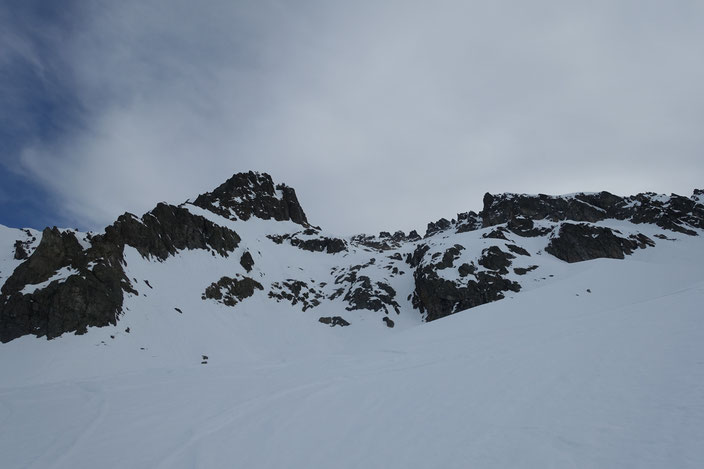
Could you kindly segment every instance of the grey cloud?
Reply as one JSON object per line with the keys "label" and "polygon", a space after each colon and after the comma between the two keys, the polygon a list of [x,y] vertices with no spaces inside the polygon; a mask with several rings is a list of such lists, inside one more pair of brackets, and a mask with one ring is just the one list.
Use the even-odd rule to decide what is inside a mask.
{"label": "grey cloud", "polygon": [[233,172],[252,169],[265,171],[295,187],[312,221],[340,233],[420,228],[428,221],[479,207],[484,191],[555,192],[604,189],[624,194],[643,190],[686,192],[703,183],[704,75],[704,11],[701,2],[440,2],[188,2],[125,1],[96,4],[83,12],[69,39],[56,50],[71,67],[70,77],[85,112],[84,124],[58,138],[25,147],[21,160],[24,168],[57,196],[68,218],[98,228],[123,211],[143,212],[161,199],[177,202],[214,187]]}

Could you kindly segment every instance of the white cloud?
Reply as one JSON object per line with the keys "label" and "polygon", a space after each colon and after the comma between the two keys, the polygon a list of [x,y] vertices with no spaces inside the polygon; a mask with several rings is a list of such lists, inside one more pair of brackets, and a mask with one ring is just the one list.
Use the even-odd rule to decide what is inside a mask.
{"label": "white cloud", "polygon": [[214,187],[235,171],[262,170],[295,187],[311,221],[342,233],[421,227],[428,221],[479,207],[484,191],[567,192],[604,189],[624,193],[646,190],[685,192],[701,183],[703,172],[704,70],[704,12],[700,2],[594,2],[571,5],[566,2],[360,2],[188,2],[110,1],[84,12],[69,42],[56,47],[71,66],[73,82],[86,112],[85,125],[55,140],[26,147],[22,160],[26,168],[57,196],[69,217],[95,227],[108,223],[123,211],[143,212],[162,199],[177,202]]}

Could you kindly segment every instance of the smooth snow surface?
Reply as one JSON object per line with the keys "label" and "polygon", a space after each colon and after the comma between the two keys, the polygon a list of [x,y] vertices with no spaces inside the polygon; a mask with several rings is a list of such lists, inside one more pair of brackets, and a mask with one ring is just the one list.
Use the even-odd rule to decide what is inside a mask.
{"label": "smooth snow surface", "polygon": [[[640,250],[623,260],[598,260],[569,265],[547,255],[519,294],[424,325],[404,309],[396,329],[362,326],[363,318],[346,313],[356,327],[330,328],[314,320],[326,311],[306,312],[255,295],[234,308],[203,302],[198,296],[209,282],[226,273],[214,257],[187,251],[166,262],[146,262],[132,248],[127,249],[128,272],[141,295],[125,299],[128,310],[116,327],[92,328],[82,337],[68,334],[50,341],[27,336],[0,346],[0,468],[529,468],[704,468],[704,251],[701,238],[676,235],[677,241],[658,240],[656,247]],[[300,259],[281,261],[280,269],[308,263],[306,256],[326,256],[302,252]],[[272,271],[276,257],[256,258],[257,268]],[[256,245],[243,246],[256,253]]]}

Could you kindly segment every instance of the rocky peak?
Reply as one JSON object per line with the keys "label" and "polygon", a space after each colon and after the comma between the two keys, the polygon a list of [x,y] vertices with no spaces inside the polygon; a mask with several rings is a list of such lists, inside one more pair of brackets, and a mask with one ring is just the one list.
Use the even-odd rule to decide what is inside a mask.
{"label": "rocky peak", "polygon": [[424,237],[427,238],[439,232],[444,231],[449,229],[456,224],[455,220],[450,221],[444,218],[442,218],[435,222],[429,222],[426,229],[426,233]]}
{"label": "rocky peak", "polygon": [[232,220],[247,220],[253,216],[264,219],[273,219],[279,221],[291,221],[308,227],[308,222],[305,214],[299,203],[294,189],[283,184],[275,185],[270,175],[251,171],[246,173],[237,173],[213,191],[198,196],[192,204]]}

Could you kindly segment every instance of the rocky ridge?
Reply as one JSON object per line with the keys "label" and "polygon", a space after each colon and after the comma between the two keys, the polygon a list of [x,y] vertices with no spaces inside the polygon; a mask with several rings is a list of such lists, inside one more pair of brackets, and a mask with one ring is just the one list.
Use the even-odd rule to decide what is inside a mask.
{"label": "rocky ridge", "polygon": [[[621,259],[633,253],[682,236],[697,236],[704,228],[704,192],[696,189],[691,197],[645,193],[623,198],[606,192],[573,194],[562,196],[505,194],[485,194],[482,212],[459,213],[456,219],[429,223],[424,238],[416,233],[391,232],[342,238],[331,236],[309,223],[293,188],[274,182],[268,174],[250,172],[236,174],[216,189],[178,206],[161,203],[141,217],[126,212],[100,234],[82,234],[72,230],[44,229],[40,239],[27,230],[19,230],[3,255],[12,260],[9,268],[0,266],[0,341],[6,342],[28,334],[53,338],[68,332],[85,333],[89,328],[116,324],[124,312],[124,300],[138,301],[142,284],[130,277],[125,248],[136,250],[144,263],[178,263],[183,252],[200,252],[225,266],[228,274],[199,280],[203,308],[233,308],[233,315],[254,298],[287,304],[302,312],[322,310],[309,316],[325,324],[355,327],[355,321],[375,318],[382,327],[392,327],[407,316],[430,321],[511,295],[547,277],[547,266],[556,259],[570,263],[602,258]],[[251,232],[249,219],[265,220],[268,232]],[[293,261],[286,272],[270,266]]]}

